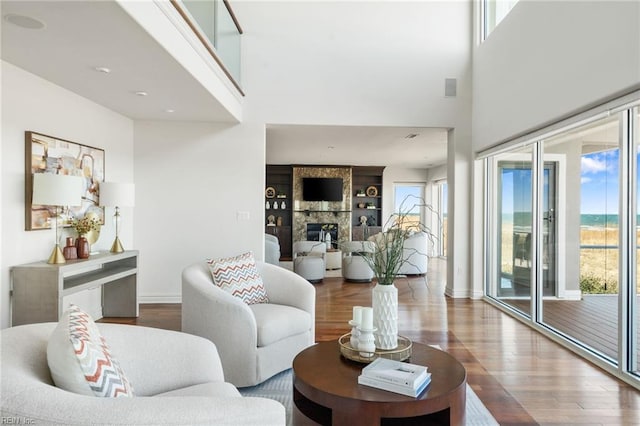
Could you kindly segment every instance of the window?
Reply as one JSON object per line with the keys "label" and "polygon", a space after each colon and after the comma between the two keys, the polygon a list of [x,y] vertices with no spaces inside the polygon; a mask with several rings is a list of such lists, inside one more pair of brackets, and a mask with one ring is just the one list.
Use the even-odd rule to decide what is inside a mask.
{"label": "window", "polygon": [[420,184],[401,183],[395,184],[394,191],[394,213],[401,213],[404,217],[404,222],[400,225],[404,228],[411,228],[416,226],[420,223],[425,223],[424,217],[425,191],[425,184]]}
{"label": "window", "polygon": [[482,4],[483,6],[483,12],[482,16],[483,22],[482,26],[483,30],[482,40],[485,40],[494,29],[500,23],[516,4],[519,0],[483,0]]}

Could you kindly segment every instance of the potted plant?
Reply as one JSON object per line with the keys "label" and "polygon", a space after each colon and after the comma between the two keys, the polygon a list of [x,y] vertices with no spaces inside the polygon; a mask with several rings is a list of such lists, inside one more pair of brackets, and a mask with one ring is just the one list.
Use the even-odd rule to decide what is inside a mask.
{"label": "potted plant", "polygon": [[394,282],[402,265],[410,261],[412,255],[427,255],[427,253],[409,252],[405,248],[405,241],[416,232],[425,232],[430,241],[435,241],[436,237],[426,226],[419,221],[412,220],[415,209],[426,208],[433,211],[432,207],[424,203],[423,199],[413,196],[409,196],[402,201],[400,212],[392,215],[387,222],[384,231],[369,237],[365,236],[374,246],[374,251],[370,253],[362,253],[363,257],[372,270],[377,281],[377,285],[372,290],[373,311],[376,347],[380,349],[394,349],[397,345],[397,289]]}
{"label": "potted plant", "polygon": [[78,237],[76,242],[77,254],[78,258],[88,258],[90,253],[89,244],[85,236],[89,232],[93,230],[98,230],[100,225],[100,221],[93,217],[84,216],[80,219],[74,218],[71,219],[71,226],[76,230]]}

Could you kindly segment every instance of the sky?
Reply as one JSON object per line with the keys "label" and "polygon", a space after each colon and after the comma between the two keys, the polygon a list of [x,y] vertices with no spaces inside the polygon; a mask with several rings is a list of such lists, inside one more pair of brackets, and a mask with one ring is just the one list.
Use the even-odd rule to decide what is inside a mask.
{"label": "sky", "polygon": [[583,155],[581,161],[581,214],[617,214],[618,210],[619,188],[618,182],[619,164],[619,150],[613,150]]}
{"label": "sky", "polygon": [[[618,214],[619,186],[618,182],[619,176],[619,150],[613,150],[593,153],[582,156],[580,173],[581,179],[581,214]],[[502,180],[502,209],[503,213],[509,213],[527,211],[531,211],[531,174],[529,169],[512,169],[503,173]],[[640,164],[640,153],[637,157],[637,164]],[[545,182],[549,175],[545,174]],[[640,189],[640,179],[638,186]]]}
{"label": "sky", "polygon": [[424,195],[422,189],[423,187],[419,185],[411,186],[413,185],[395,185],[395,206],[397,207],[402,205],[402,213],[409,213],[420,214],[420,208],[416,204],[424,203]]}

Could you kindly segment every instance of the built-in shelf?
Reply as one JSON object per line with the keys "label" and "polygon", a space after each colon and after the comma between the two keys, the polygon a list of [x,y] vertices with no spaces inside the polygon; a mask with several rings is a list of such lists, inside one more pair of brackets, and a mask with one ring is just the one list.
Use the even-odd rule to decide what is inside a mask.
{"label": "built-in shelf", "polygon": [[[271,196],[267,194],[265,188],[265,218],[267,221],[265,224],[265,232],[275,235],[279,241],[281,253],[281,260],[290,259],[292,255],[291,251],[292,245],[291,229],[293,224],[292,217],[292,198],[293,194],[292,171],[292,167],[285,165],[267,165],[265,170],[267,188],[272,188],[275,195]],[[268,223],[269,216],[274,216],[277,225],[279,219],[280,226],[269,226]],[[278,203],[278,208],[273,208],[274,203]],[[286,208],[281,208],[284,201]],[[267,201],[270,208],[266,208]]]}
{"label": "built-in shelf", "polygon": [[[352,167],[352,205],[353,213],[351,223],[353,230],[354,239],[359,239],[354,236],[362,233],[356,230],[361,226],[360,217],[365,215],[368,219],[367,222],[369,227],[380,227],[382,220],[382,207],[383,173],[384,167],[365,166],[361,167]],[[359,204],[364,205],[359,208]],[[360,191],[364,193],[357,193]]]}

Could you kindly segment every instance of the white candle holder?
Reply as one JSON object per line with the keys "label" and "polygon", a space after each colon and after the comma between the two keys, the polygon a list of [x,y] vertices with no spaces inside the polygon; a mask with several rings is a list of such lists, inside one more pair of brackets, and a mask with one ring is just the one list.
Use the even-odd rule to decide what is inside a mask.
{"label": "white candle holder", "polygon": [[374,356],[376,348],[375,345],[375,339],[373,334],[376,330],[376,328],[368,329],[358,328],[359,335],[358,338],[358,348],[360,356],[366,358],[370,358]]}
{"label": "white candle holder", "polygon": [[359,332],[358,327],[359,323],[354,320],[350,320],[348,324],[352,327],[351,331],[350,344],[353,349],[359,349]]}

